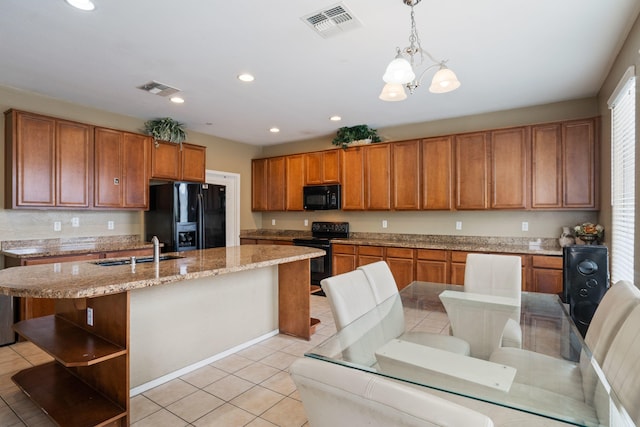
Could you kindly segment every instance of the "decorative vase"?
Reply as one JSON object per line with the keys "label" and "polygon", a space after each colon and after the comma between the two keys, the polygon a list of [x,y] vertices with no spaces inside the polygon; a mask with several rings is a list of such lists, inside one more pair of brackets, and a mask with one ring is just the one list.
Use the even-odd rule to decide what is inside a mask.
{"label": "decorative vase", "polygon": [[569,246],[575,243],[575,239],[574,238],[571,234],[570,229],[569,227],[562,227],[562,233],[558,240],[561,247]]}

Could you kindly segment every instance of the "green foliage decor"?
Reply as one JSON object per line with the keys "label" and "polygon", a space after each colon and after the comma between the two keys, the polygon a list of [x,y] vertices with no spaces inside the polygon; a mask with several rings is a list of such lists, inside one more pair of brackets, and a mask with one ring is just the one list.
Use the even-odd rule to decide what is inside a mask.
{"label": "green foliage decor", "polygon": [[355,141],[366,140],[370,139],[373,142],[382,142],[381,138],[377,134],[377,130],[370,128],[366,125],[358,125],[351,127],[341,127],[337,132],[336,137],[332,140],[332,144],[338,146],[345,148],[351,143]]}
{"label": "green foliage decor", "polygon": [[185,125],[171,118],[167,117],[165,118],[161,118],[150,120],[145,123],[145,132],[153,137],[155,141],[166,141],[180,144],[186,140],[186,133],[183,127]]}

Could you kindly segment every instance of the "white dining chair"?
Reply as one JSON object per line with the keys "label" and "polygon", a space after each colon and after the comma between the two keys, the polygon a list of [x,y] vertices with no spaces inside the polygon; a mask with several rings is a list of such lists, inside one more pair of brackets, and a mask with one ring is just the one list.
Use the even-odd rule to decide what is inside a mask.
{"label": "white dining chair", "polygon": [[[591,359],[589,355],[582,352],[578,363],[523,349],[510,348],[502,347],[494,351],[490,357],[490,361],[513,367],[518,370],[514,381],[533,386],[589,403],[593,401],[594,392],[597,380],[594,370],[590,367]],[[595,312],[585,338],[585,342],[590,350],[595,361],[602,366],[616,336],[621,327],[634,309],[640,305],[640,290],[628,281],[618,281],[608,289]]]}
{"label": "white dining chair", "polygon": [[307,358],[299,358],[291,364],[289,371],[299,393],[310,427],[361,426],[380,427],[397,426],[420,427],[456,427],[461,426],[476,427],[490,427],[494,425],[492,420],[485,415],[429,393],[427,389],[420,389],[399,383],[374,374],[328,362]]}
{"label": "white dining chair", "polygon": [[[389,308],[393,311],[392,315],[396,325],[398,333],[397,337],[403,340],[465,355],[470,355],[470,349],[469,344],[464,340],[450,335],[415,331],[417,332],[405,331],[405,327],[404,312],[402,304],[395,304]],[[398,298],[399,294],[397,284],[389,267],[384,260],[358,267],[365,275],[377,305],[381,304],[385,301],[392,297]]]}
{"label": "white dining chair", "polygon": [[[520,257],[511,255],[481,254],[472,253],[467,255],[465,267],[464,284],[464,291],[488,295],[513,298],[520,302],[521,298],[522,276],[522,262]],[[520,309],[518,308],[507,322],[502,333],[501,346],[522,348],[522,330],[520,326]]]}

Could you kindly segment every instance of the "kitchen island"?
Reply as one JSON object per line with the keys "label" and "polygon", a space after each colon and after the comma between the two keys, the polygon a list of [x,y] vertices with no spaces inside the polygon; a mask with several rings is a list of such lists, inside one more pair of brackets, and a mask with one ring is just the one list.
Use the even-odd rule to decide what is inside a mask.
{"label": "kitchen island", "polygon": [[55,358],[54,362],[22,371],[14,376],[14,381],[57,422],[66,425],[129,425],[129,392],[192,368],[243,344],[280,332],[309,339],[318,321],[309,318],[309,267],[311,258],[324,255],[323,250],[301,247],[255,245],[164,254],[180,256],[155,263],[141,263],[103,266],[92,262],[65,263],[8,268],[0,272],[0,293],[13,296],[56,299],[56,314],[18,323],[15,328],[18,333],[42,348]]}

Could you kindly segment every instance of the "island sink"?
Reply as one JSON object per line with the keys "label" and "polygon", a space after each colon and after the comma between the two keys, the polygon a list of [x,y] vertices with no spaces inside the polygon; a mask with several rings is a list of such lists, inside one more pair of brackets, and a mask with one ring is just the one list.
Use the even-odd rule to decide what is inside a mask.
{"label": "island sink", "polygon": [[[120,259],[116,260],[111,260],[97,261],[93,263],[100,266],[111,266],[126,265],[131,264],[131,259]],[[153,257],[151,256],[145,257],[135,258],[135,263],[146,263],[153,262]],[[183,256],[173,255],[162,255],[159,257],[159,261],[184,258]]]}

